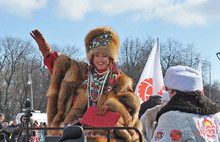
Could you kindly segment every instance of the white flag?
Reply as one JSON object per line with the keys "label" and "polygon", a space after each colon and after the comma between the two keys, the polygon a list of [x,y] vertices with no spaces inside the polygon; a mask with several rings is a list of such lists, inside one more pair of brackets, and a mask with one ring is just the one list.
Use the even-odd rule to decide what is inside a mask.
{"label": "white flag", "polygon": [[157,95],[155,94],[163,95],[163,94],[165,91],[162,72],[161,68],[160,57],[160,51],[159,40],[157,37],[157,40],[150,54],[146,63],[143,71],[140,78],[135,90],[135,94],[140,98],[141,103],[142,103],[148,100],[150,95]]}
{"label": "white flag", "polygon": [[201,64],[199,59],[198,58],[198,62],[197,69],[196,70],[200,72],[202,76]]}

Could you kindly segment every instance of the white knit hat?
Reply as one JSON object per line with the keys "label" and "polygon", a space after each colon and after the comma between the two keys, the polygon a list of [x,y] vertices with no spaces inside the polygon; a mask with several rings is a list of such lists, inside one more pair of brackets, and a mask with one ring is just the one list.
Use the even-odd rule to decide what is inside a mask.
{"label": "white knit hat", "polygon": [[200,72],[199,72],[196,70],[186,66],[177,65],[179,66],[174,66],[169,68],[166,72],[166,74],[164,78],[164,82],[165,86],[169,89],[173,89],[181,91],[189,91],[202,90],[201,81],[202,83],[202,78]]}
{"label": "white knit hat", "polygon": [[169,101],[170,99],[168,91],[165,91],[162,96],[162,102],[165,101]]}

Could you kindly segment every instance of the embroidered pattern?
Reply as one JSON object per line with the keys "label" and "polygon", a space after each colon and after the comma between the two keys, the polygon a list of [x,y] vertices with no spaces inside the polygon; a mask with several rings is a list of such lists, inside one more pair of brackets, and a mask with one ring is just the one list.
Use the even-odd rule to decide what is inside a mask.
{"label": "embroidered pattern", "polygon": [[163,139],[165,136],[165,131],[162,129],[158,129],[158,130],[154,138],[156,140],[154,141],[159,141]]}
{"label": "embroidered pattern", "polygon": [[170,136],[173,142],[174,141],[179,141],[182,136],[182,132],[179,130],[177,130],[173,129],[170,134]]}
{"label": "embroidered pattern", "polygon": [[85,135],[88,136],[102,136],[107,138],[105,134],[102,132],[96,131],[94,132],[90,132],[87,134]]}
{"label": "embroidered pattern", "polygon": [[219,134],[219,127],[215,119],[212,115],[206,116],[197,115],[196,118],[196,125],[198,129],[200,135],[205,138],[209,140],[210,141],[216,141]]}
{"label": "embroidered pattern", "polygon": [[99,100],[100,95],[102,94],[104,89],[105,83],[109,74],[109,70],[108,68],[106,74],[100,75],[98,77],[97,73],[91,74],[89,74],[89,78],[87,79],[89,79],[88,83],[87,87],[88,86],[89,97],[88,102],[89,100],[88,104],[90,104],[90,105],[95,107],[97,104],[97,103]]}
{"label": "embroidered pattern", "polygon": [[109,43],[111,39],[110,33],[107,33],[100,35],[93,40],[92,45],[91,44],[89,48],[91,49],[89,50],[92,50],[96,47],[100,45],[105,45]]}

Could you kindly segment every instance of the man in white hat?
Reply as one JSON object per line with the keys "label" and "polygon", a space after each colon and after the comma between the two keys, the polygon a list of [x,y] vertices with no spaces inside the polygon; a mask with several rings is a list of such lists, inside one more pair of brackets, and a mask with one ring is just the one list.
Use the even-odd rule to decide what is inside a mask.
{"label": "man in white hat", "polygon": [[156,119],[158,126],[154,132],[153,137],[150,141],[162,141],[166,142],[175,141],[191,141],[195,142],[214,141],[220,141],[220,132],[219,128],[220,120],[220,107],[210,100],[204,95],[202,94],[201,89],[201,76],[198,71],[186,66],[173,66],[175,67],[170,67],[167,71],[164,79],[164,83],[167,88],[169,92],[170,100],[167,105],[162,108],[158,113]]}

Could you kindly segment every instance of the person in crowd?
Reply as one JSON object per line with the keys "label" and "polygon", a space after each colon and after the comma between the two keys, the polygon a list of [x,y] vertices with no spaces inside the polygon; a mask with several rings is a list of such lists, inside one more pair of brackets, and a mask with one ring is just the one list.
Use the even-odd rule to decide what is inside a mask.
{"label": "person in crowd", "polygon": [[[25,136],[26,138],[26,130],[20,130],[18,133],[17,140],[23,142],[21,141],[25,142],[26,141]],[[19,128],[26,127],[27,127],[26,124],[26,119],[25,115],[22,115],[20,118],[20,122],[17,127]]]}
{"label": "person in crowd", "polygon": [[161,110],[160,109],[166,105],[170,99],[169,100],[169,95],[167,91],[165,91],[162,96],[162,100],[161,98],[162,104],[160,104],[146,110],[144,114],[142,115],[140,119],[142,123],[143,127],[143,134],[145,141],[146,142],[150,141],[151,139],[156,126],[157,126],[156,121],[156,117],[157,113]]}
{"label": "person in crowd", "polygon": [[[33,130],[34,134],[34,136],[32,136],[33,141],[37,142],[41,141],[39,139],[39,133],[38,135],[39,131],[37,130]],[[40,127],[38,125],[38,121],[36,120],[34,120],[32,127],[36,128]]]}
{"label": "person in crowd", "polygon": [[[87,57],[89,64],[82,62],[78,62],[64,55],[58,55],[57,52],[53,52],[42,34],[37,30],[32,31],[31,35],[37,43],[44,57],[44,63],[48,68],[52,75],[51,84],[47,94],[48,98],[47,110],[48,118],[48,127],[60,127],[67,124],[77,124],[80,120],[88,107],[91,106],[97,107],[97,115],[102,116],[108,111],[114,111],[122,114],[123,122],[117,125],[131,127],[137,127],[141,130],[141,124],[138,118],[138,114],[140,107],[140,103],[139,99],[132,90],[132,79],[124,74],[123,72],[118,69],[116,63],[118,58],[119,38],[115,31],[111,28],[107,26],[103,26],[95,28],[88,32],[85,38],[85,44]],[[128,141],[133,141],[139,137],[136,133],[131,130],[115,130],[113,135],[118,138],[124,139]],[[89,134],[86,138],[104,138],[103,133],[96,132],[91,135]],[[48,131],[49,135],[57,135],[58,131]]]}
{"label": "person in crowd", "polygon": [[[27,140],[27,133],[30,133],[28,135],[28,139],[31,140],[31,138],[35,135],[34,132],[35,131],[30,130],[26,131],[28,130],[22,129],[18,132],[17,141],[22,142],[26,142]],[[32,127],[32,125],[29,125],[27,121],[27,117],[24,115],[22,115],[20,119],[20,122],[17,127],[19,128],[28,127]],[[30,118],[29,122],[31,120]]]}
{"label": "person in crowd", "polygon": [[19,122],[18,126],[24,126],[26,122],[26,119],[25,115],[22,115],[20,118],[20,124]]}
{"label": "person in crowd", "polygon": [[36,119],[34,122],[34,127],[38,128],[39,126],[38,125],[38,121]]}
{"label": "person in crowd", "polygon": [[162,141],[166,142],[175,141],[188,142],[186,141],[195,142],[216,141],[220,141],[219,129],[220,121],[220,109],[217,104],[213,102],[201,93],[201,81],[202,81],[200,72],[187,66],[178,65],[168,68],[165,75],[164,79],[164,83],[169,92],[170,100],[158,113],[156,117],[156,121],[158,122],[158,125],[154,132],[151,142],[158,141]]}
{"label": "person in crowd", "polygon": [[5,116],[3,113],[0,113],[0,128],[6,128],[7,124],[8,123],[4,122]]}
{"label": "person in crowd", "polygon": [[35,127],[36,123],[35,125],[35,120],[32,118],[30,118],[30,125],[31,127]]}
{"label": "person in crowd", "polygon": [[162,99],[161,95],[151,95],[149,98],[149,100],[142,103],[141,106],[139,113],[139,116],[137,117],[141,118],[141,117],[146,111],[148,109],[155,107],[157,105],[161,105],[162,101],[161,99]]}
{"label": "person in crowd", "polygon": [[[47,126],[46,122],[43,122],[44,129],[45,128],[47,128]],[[47,130],[45,130],[44,133],[45,136],[47,136]]]}
{"label": "person in crowd", "polygon": [[3,113],[0,113],[0,127],[1,129],[4,128],[3,125],[3,123],[5,116]]}
{"label": "person in crowd", "polygon": [[[8,132],[5,130],[1,130],[0,133],[0,142],[4,142],[9,140],[7,138]],[[6,128],[6,124],[4,122],[5,115],[2,113],[0,113],[0,129]]]}
{"label": "person in crowd", "polygon": [[[38,133],[38,135],[40,142],[44,142],[45,138],[44,140],[45,134],[45,130],[39,130]],[[45,128],[44,123],[42,122],[40,122],[39,128]]]}
{"label": "person in crowd", "polygon": [[44,127],[43,122],[40,122],[40,123],[39,127],[43,128]]}
{"label": "person in crowd", "polygon": [[[7,136],[9,140],[9,142],[16,142],[17,137],[18,133],[18,131],[16,130],[6,130],[9,132],[9,136],[8,134]],[[9,128],[17,128],[18,124],[18,121],[15,119],[13,119],[11,124],[6,127]]]}

